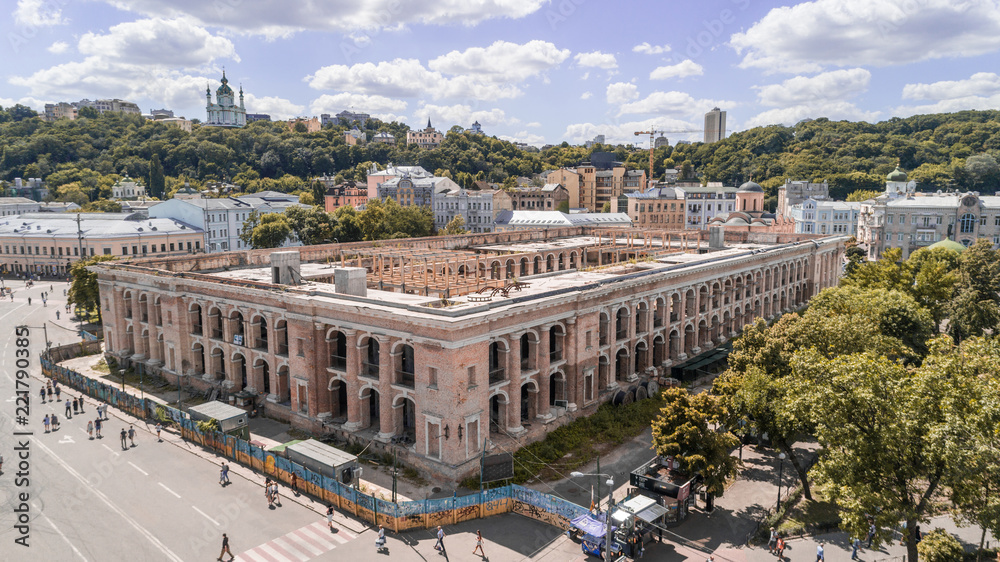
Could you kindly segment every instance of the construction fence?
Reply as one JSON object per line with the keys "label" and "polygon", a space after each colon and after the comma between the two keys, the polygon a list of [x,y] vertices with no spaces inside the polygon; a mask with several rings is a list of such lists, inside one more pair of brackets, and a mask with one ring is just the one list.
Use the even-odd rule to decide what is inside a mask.
{"label": "construction fence", "polygon": [[380,524],[395,531],[432,528],[441,525],[451,525],[470,520],[508,513],[516,513],[564,529],[568,529],[570,520],[587,512],[587,508],[548,494],[513,484],[485,490],[470,495],[400,502],[391,502],[350,484],[341,483],[333,477],[313,472],[280,455],[268,451],[245,440],[220,432],[202,432],[187,413],[149,399],[136,397],[114,386],[88,378],[70,369],[57,365],[45,354],[41,360],[43,374],[96,400],[107,403],[137,418],[176,425],[183,438],[279,481],[289,483],[295,473],[299,490],[374,526]]}

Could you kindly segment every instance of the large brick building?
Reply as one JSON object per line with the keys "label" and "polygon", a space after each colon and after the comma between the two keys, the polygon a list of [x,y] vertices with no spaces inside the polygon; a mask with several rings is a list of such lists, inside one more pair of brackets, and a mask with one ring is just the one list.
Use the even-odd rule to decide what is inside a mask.
{"label": "large brick building", "polygon": [[508,451],[598,407],[602,402],[643,398],[651,375],[720,345],[757,317],[771,318],[800,306],[820,289],[837,284],[846,238],[777,234],[757,241],[748,233],[568,228],[332,245],[106,263],[93,267],[99,276],[107,352],[125,361],[138,362],[195,388],[215,387],[264,404],[266,414],[311,431],[370,441],[375,450],[385,450],[402,437],[407,444],[399,450],[405,461],[444,481],[475,473],[486,437],[491,445]]}

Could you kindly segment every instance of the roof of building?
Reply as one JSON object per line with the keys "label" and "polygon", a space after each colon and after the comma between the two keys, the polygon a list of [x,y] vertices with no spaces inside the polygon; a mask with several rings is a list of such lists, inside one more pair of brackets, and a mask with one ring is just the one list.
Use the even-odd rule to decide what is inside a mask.
{"label": "roof of building", "polygon": [[683,186],[684,193],[736,193],[737,188],[729,186]]}
{"label": "roof of building", "polygon": [[[390,188],[395,187],[404,179],[412,182],[414,187],[425,188],[438,188],[441,183],[450,178],[435,176],[413,176],[406,175],[402,176],[396,176],[391,178],[386,181],[379,184],[379,187],[383,187]],[[442,190],[450,189],[451,186],[440,186]]]}
{"label": "roof of building", "polygon": [[896,182],[907,182],[907,174],[904,172],[897,166],[894,171],[890,172],[887,176],[887,181]]}
{"label": "roof of building", "polygon": [[0,197],[0,205],[9,205],[32,204],[38,204],[38,202],[28,198],[22,197]]}
{"label": "roof of building", "polygon": [[961,253],[967,248],[960,243],[950,239],[946,238],[942,240],[928,246],[929,249],[934,249],[941,248],[953,250]]}
{"label": "roof of building", "polygon": [[760,185],[752,181],[747,181],[741,185],[737,191],[740,192],[749,192],[762,193],[763,189]]}
{"label": "roof of building", "polygon": [[304,206],[296,200],[290,200],[288,195],[275,192],[263,192],[256,194],[244,195],[237,197],[210,198],[196,199],[175,199],[178,201],[208,210],[241,209],[253,209],[261,207],[282,208],[293,206]]}
{"label": "roof of building", "polygon": [[[68,237],[76,239],[81,229],[86,236],[101,237],[134,237],[140,234],[167,234],[185,231],[200,234],[201,230],[191,225],[173,219],[159,218],[147,218],[137,213],[86,213],[72,214],[26,213],[21,215],[9,217],[0,222],[0,235],[23,235],[27,237],[39,236],[50,239],[54,237]],[[78,229],[77,216],[81,221]]]}
{"label": "roof of building", "polygon": [[517,226],[542,228],[546,227],[597,225],[605,226],[631,225],[632,221],[626,213],[577,213],[569,214],[556,211],[532,211],[528,210],[518,211],[505,210],[498,213],[495,221],[498,226]]}
{"label": "roof of building", "polygon": [[625,196],[629,198],[642,199],[684,199],[684,191],[680,189],[672,187],[652,187],[643,191],[626,193]]}
{"label": "roof of building", "polygon": [[73,202],[63,202],[54,201],[50,202],[46,202],[40,203],[40,210],[51,212],[62,212],[80,209],[81,206]]}

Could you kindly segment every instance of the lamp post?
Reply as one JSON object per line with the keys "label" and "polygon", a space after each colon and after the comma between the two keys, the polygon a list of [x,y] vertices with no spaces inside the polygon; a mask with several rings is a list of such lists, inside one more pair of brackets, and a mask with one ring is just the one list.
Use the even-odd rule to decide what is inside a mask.
{"label": "lamp post", "polygon": [[614,488],[614,483],[613,476],[602,473],[583,473],[575,471],[570,473],[571,477],[595,476],[607,478],[606,484],[609,486],[609,494],[606,512],[605,545],[605,562],[611,562],[612,558],[611,549],[611,510]]}
{"label": "lamp post", "polygon": [[778,499],[776,507],[776,512],[780,510],[781,486],[782,480],[783,466],[783,462],[787,455],[783,452],[779,454],[779,465],[778,488]]}

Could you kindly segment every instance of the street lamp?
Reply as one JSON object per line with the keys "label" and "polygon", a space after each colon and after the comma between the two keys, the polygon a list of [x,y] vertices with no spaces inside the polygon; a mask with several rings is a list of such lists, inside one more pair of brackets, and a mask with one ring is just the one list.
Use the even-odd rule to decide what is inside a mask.
{"label": "street lamp", "polygon": [[783,452],[779,454],[779,466],[778,489],[778,500],[776,508],[776,512],[780,510],[781,487],[783,468],[783,462],[787,455]]}
{"label": "street lamp", "polygon": [[613,476],[602,473],[583,473],[576,471],[572,471],[569,476],[576,478],[586,476],[590,476],[607,477],[606,483],[609,488],[609,495],[606,513],[605,546],[605,562],[611,562],[612,558],[611,547],[611,510],[614,487],[614,483]]}

